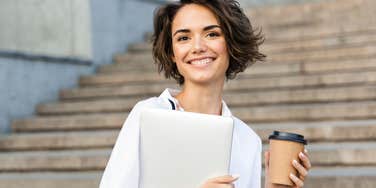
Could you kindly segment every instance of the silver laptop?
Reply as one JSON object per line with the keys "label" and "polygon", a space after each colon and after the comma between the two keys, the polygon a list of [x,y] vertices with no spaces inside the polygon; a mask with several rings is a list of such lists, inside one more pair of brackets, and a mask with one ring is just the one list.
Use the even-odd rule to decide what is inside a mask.
{"label": "silver laptop", "polygon": [[233,119],[228,117],[170,110],[154,109],[146,109],[141,112],[140,121],[140,188],[197,188],[204,183],[207,179],[228,174],[230,163],[233,128]]}

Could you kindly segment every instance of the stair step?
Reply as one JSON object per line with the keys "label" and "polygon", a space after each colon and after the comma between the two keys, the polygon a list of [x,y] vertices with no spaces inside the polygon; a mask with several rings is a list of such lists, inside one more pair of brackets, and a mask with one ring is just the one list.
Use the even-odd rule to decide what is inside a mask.
{"label": "stair step", "polygon": [[372,188],[376,187],[376,166],[371,166],[369,167],[337,167],[321,168],[317,168],[313,167],[309,172],[309,176],[305,182],[304,185],[305,188],[355,188],[353,187],[360,188]]}
{"label": "stair step", "polygon": [[65,114],[86,113],[90,113],[121,112],[125,112],[130,110],[136,103],[145,98],[136,97],[131,98],[121,99],[101,99],[90,101],[85,101],[81,102],[79,101],[71,102],[67,102],[51,103],[38,105],[37,109],[37,113],[41,115]]}
{"label": "stair step", "polygon": [[376,72],[372,71],[362,71],[360,72],[351,72],[329,73],[325,73],[314,75],[300,75],[282,76],[278,76],[263,78],[255,78],[237,79],[232,81],[231,80],[229,84],[225,84],[225,90],[253,90],[285,88],[315,87],[328,87],[344,85],[359,84],[371,84],[376,82]]}
{"label": "stair step", "polygon": [[312,51],[333,49],[337,48],[360,47],[364,46],[368,44],[375,44],[376,40],[376,31],[371,31],[363,33],[348,33],[340,34],[337,36],[323,36],[320,38],[314,38],[310,39],[293,41],[279,42],[274,42],[266,43],[260,46],[260,49],[268,54],[278,54],[287,52],[288,53],[305,52]]}
{"label": "stair step", "polygon": [[80,132],[60,132],[38,133],[27,133],[21,134],[19,133],[7,135],[0,137],[0,151],[31,150],[48,150],[65,149],[94,148],[113,147],[117,137],[118,131],[84,131]]}
{"label": "stair step", "polygon": [[341,47],[329,49],[323,49],[303,51],[293,52],[286,52],[278,54],[271,54],[268,60],[274,63],[295,62],[299,62],[304,61],[302,62],[315,61],[323,61],[341,59],[353,58],[360,57],[365,58],[374,56],[376,53],[376,43],[372,43],[370,44],[365,44],[364,46],[346,47]]}
{"label": "stair step", "polygon": [[[263,91],[225,92],[224,99],[229,106],[253,106],[257,105],[289,103],[319,103],[328,102],[345,101],[368,100],[376,99],[376,85],[372,85],[370,86],[359,86],[345,87],[323,88],[299,89],[273,90]],[[92,100],[68,101],[64,102],[43,104],[38,106],[38,113],[43,115],[46,114],[75,113],[81,113],[102,112],[125,111],[130,109],[140,100],[145,98],[139,96],[133,97],[129,97],[122,99],[116,99],[110,98],[112,94],[109,92],[107,98]]]}
{"label": "stair step", "polygon": [[[323,86],[345,85],[352,84],[370,84],[376,82],[376,72],[371,69],[366,71],[360,71],[332,73],[331,72],[318,74],[300,75],[280,75],[265,77],[253,77],[248,78],[244,76],[243,78],[240,77],[225,84],[224,89],[227,90],[247,90],[252,89],[283,88],[290,87],[288,88]],[[119,86],[128,84],[127,88],[137,87],[139,90],[140,85],[144,85],[144,88],[151,87],[149,91],[152,89],[156,89],[160,90],[159,84],[164,86],[169,85],[173,85],[173,81],[171,80],[152,82],[152,80],[144,83],[139,81],[135,84],[129,85],[130,81],[125,77],[119,74],[115,74],[113,75],[109,75],[93,76],[87,77],[85,83],[81,83],[81,86],[87,87]],[[320,68],[316,68],[318,71]]]}
{"label": "stair step", "polygon": [[[0,153],[0,171],[7,172],[14,171],[49,171],[53,170],[58,171],[63,171],[78,170],[82,171],[95,170],[103,170],[111,153],[111,149],[97,149],[93,150],[84,150],[50,151],[30,151],[8,152],[4,152]],[[307,146],[312,164],[315,166],[325,166],[332,165],[347,166],[364,165],[376,165],[376,162],[373,157],[376,153],[376,143],[370,142],[344,142],[342,143],[313,143]],[[267,149],[267,145],[263,148]]]}
{"label": "stair step", "polygon": [[82,171],[93,170],[103,170],[106,164],[112,150],[106,149],[97,149],[95,150],[80,150],[58,151],[32,151],[8,152],[4,152],[0,153],[0,171],[6,172],[9,171],[51,171],[49,170],[63,171],[78,170]]}
{"label": "stair step", "polygon": [[247,107],[237,107],[231,109],[234,115],[247,122],[272,122],[295,121],[312,121],[335,120],[341,120],[376,118],[376,102],[372,101],[367,101],[365,102],[341,102],[337,103],[317,104],[293,104],[273,106]]}
{"label": "stair step", "polygon": [[[315,166],[341,166],[343,165],[348,166],[355,165],[359,165],[366,166],[364,165],[376,166],[376,162],[373,157],[376,153],[376,142],[350,142],[332,143],[328,143],[324,142],[322,143],[316,143],[308,144],[306,147],[308,151],[310,159],[314,167]],[[263,150],[267,150],[269,147],[268,145],[264,145]]]}
{"label": "stair step", "polygon": [[81,76],[80,81],[80,85],[89,85],[93,83],[109,84],[116,83],[120,82],[125,84],[132,83],[130,84],[141,83],[146,83],[150,82],[154,83],[159,82],[166,82],[166,79],[162,76],[164,75],[160,75],[156,72],[146,72],[141,76],[140,77],[140,73],[120,74],[101,74],[85,76]]}
{"label": "stair step", "polygon": [[268,138],[274,130],[296,133],[304,135],[308,142],[327,141],[335,142],[344,141],[360,141],[364,140],[372,141],[376,140],[376,120],[367,120],[332,121],[316,122],[300,122],[278,123],[249,123],[249,125],[261,138],[264,142],[268,142]]}
{"label": "stair step", "polygon": [[143,97],[158,96],[164,88],[173,88],[177,89],[178,87],[174,84],[168,83],[160,84],[154,84],[132,85],[125,85],[113,87],[109,86],[99,87],[91,87],[71,89],[65,89],[60,92],[60,98],[63,100],[77,99],[88,98],[105,97],[109,96],[116,97],[129,97],[136,96]]}
{"label": "stair step", "polygon": [[[364,1],[355,1],[344,0],[340,1],[325,1],[313,2],[295,3],[284,5],[272,6],[268,6],[254,7],[245,9],[245,11],[251,18],[255,17],[255,21],[258,21],[267,26],[276,24],[291,25],[295,23],[318,21],[324,21],[331,20],[333,17],[342,15],[349,12],[353,13],[364,9],[363,4],[364,6]],[[356,14],[351,16],[357,16]]]}
{"label": "stair step", "polygon": [[18,132],[52,131],[58,131],[62,130],[66,131],[79,130],[89,130],[112,129],[119,129],[122,125],[128,114],[129,113],[103,113],[101,114],[85,114],[63,116],[34,117],[26,119],[18,119],[12,122],[12,127],[13,131]]}
{"label": "stair step", "polygon": [[[53,188],[63,188],[70,187],[89,188],[98,187],[102,173],[102,171],[78,172],[72,171],[70,172],[40,172],[18,173],[20,172],[4,173],[0,174],[0,188],[21,188],[19,187],[38,188],[44,187]],[[309,178],[305,182],[304,187],[311,188],[323,187],[338,188],[374,188],[376,185],[376,167],[315,167],[310,170]]]}
{"label": "stair step", "polygon": [[22,187],[35,188],[65,188],[69,187],[80,188],[91,188],[99,186],[100,179],[102,175],[102,171],[98,171],[78,172],[73,171],[71,172],[38,172],[22,173],[18,172],[8,173],[0,173],[0,188],[18,188]]}
{"label": "stair step", "polygon": [[[73,132],[52,132],[30,133],[19,133],[7,135],[0,138],[0,151],[43,150],[80,149],[112,147],[115,143],[121,123],[116,130],[77,131]],[[334,122],[322,122],[316,123],[300,122],[286,123],[264,124],[249,124],[253,129],[262,139],[265,144],[268,140],[268,136],[275,130],[298,133],[304,135],[309,142],[309,143],[327,141],[333,142],[348,141],[371,141],[376,140],[376,120],[368,120],[364,121]]]}

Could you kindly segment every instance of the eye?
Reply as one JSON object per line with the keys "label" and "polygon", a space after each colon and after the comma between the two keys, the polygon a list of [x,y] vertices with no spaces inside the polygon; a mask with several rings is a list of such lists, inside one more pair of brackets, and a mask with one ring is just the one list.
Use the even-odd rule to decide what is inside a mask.
{"label": "eye", "polygon": [[207,36],[213,38],[211,37],[216,37],[220,36],[220,34],[216,32],[211,32],[207,34]]}
{"label": "eye", "polygon": [[189,39],[187,36],[180,36],[182,37],[178,37],[177,40],[178,41],[185,41]]}

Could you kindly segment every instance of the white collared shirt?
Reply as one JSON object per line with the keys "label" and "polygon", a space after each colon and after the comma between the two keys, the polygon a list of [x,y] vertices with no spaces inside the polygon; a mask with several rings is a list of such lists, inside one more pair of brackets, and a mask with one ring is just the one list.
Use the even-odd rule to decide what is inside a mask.
{"label": "white collared shirt", "polygon": [[[180,91],[172,89],[167,89],[158,97],[154,97],[138,102],[133,108],[123,125],[113,149],[100,183],[100,188],[138,188],[139,180],[139,167],[140,163],[139,156],[139,116],[142,108],[172,109],[172,105],[170,101],[172,101],[174,106],[178,108],[178,104],[176,98],[174,98]],[[223,99],[222,101],[222,116],[232,117],[234,120],[234,129],[232,147],[230,166],[230,175],[239,174],[240,178],[234,183],[236,188],[261,188],[261,159],[262,143],[260,137],[246,124],[237,118],[233,116]],[[180,107],[176,110],[185,110]]]}

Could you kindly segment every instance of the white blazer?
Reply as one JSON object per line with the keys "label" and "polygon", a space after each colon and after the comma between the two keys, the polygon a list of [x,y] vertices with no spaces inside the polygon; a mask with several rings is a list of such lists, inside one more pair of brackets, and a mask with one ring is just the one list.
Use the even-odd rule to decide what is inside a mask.
{"label": "white blazer", "polygon": [[[159,97],[153,97],[139,102],[134,106],[123,125],[120,132],[102,177],[100,185],[100,188],[138,188],[139,182],[139,167],[140,163],[139,156],[139,117],[141,109],[146,108],[173,109],[178,105],[177,100],[172,96],[175,96],[181,91],[167,88]],[[234,183],[236,188],[261,188],[261,159],[262,143],[260,137],[246,124],[237,118],[233,116],[224,101],[222,99],[222,116],[228,116],[234,118],[234,128],[230,166],[230,175],[239,174],[240,178]],[[181,108],[177,110],[185,110]]]}

